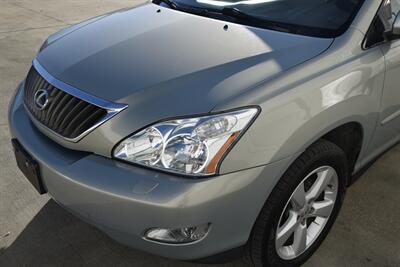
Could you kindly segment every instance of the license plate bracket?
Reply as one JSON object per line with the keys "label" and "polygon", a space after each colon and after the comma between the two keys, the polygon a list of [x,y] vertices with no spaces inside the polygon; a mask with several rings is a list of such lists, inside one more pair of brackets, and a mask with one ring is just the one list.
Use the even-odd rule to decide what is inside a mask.
{"label": "license plate bracket", "polygon": [[19,168],[28,180],[35,188],[40,194],[45,194],[46,192],[45,188],[43,184],[39,165],[37,161],[25,150],[18,140],[14,139],[13,138],[12,143],[14,150],[15,157]]}

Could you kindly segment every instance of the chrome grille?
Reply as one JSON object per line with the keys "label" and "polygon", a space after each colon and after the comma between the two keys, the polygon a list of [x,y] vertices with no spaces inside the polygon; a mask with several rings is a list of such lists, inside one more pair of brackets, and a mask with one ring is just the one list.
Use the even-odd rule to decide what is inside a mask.
{"label": "chrome grille", "polygon": [[[31,116],[43,125],[60,136],[72,141],[78,138],[93,127],[109,118],[109,113],[107,109],[97,106],[55,87],[42,77],[33,65],[29,72],[25,82],[24,101],[25,105]],[[42,110],[38,108],[35,102],[35,95],[38,90],[47,90],[49,102],[47,106]]]}

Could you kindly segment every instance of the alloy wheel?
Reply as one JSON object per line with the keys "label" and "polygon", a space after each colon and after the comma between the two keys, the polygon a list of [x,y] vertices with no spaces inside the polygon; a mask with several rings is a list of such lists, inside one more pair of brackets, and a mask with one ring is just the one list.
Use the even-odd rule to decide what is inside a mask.
{"label": "alloy wheel", "polygon": [[294,191],[281,214],[276,233],[275,242],[277,254],[284,260],[291,260],[301,255],[314,243],[325,227],[328,220],[332,213],[337,199],[339,182],[337,173],[331,166],[323,166],[312,171],[306,177],[298,186]]}

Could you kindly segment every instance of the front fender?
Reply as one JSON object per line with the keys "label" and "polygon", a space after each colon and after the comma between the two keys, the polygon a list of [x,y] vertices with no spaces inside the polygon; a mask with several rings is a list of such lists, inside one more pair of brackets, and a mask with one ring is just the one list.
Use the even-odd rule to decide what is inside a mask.
{"label": "front fender", "polygon": [[226,105],[218,107],[214,110],[223,110],[229,107],[236,107],[249,104],[258,105],[262,108],[261,114],[238,143],[227,156],[221,166],[221,174],[271,163],[301,152],[324,135],[337,127],[350,122],[358,122],[363,128],[363,137],[361,159],[374,132],[379,113],[379,108],[384,79],[384,60],[381,52],[378,48],[364,51],[357,45],[361,43],[362,35],[355,29],[352,35],[337,41],[332,48],[323,55],[293,69],[272,83],[262,85],[254,89],[251,93],[238,99],[234,99]]}

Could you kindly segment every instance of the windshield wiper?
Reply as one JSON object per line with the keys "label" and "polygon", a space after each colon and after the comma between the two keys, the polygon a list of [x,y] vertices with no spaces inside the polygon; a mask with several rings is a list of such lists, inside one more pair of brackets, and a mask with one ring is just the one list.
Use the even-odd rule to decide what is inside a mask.
{"label": "windshield wiper", "polygon": [[162,3],[166,4],[167,5],[171,8],[177,10],[181,9],[180,8],[178,4],[172,0],[153,0],[153,3],[159,5]]}
{"label": "windshield wiper", "polygon": [[153,3],[159,5],[162,3],[166,4],[166,5],[175,10],[180,10],[185,12],[204,16],[208,14],[210,12],[209,11],[203,8],[202,8],[191,6],[184,4],[178,3],[173,0],[153,0]]}
{"label": "windshield wiper", "polygon": [[261,20],[261,19],[257,17],[244,12],[239,10],[240,9],[229,7],[225,7],[220,10],[221,14],[232,17],[240,19],[250,20],[255,21]]}
{"label": "windshield wiper", "polygon": [[212,14],[212,13],[217,14],[221,14],[225,16],[231,17],[236,19],[256,21],[263,21],[263,20],[259,18],[243,12],[236,8],[226,8],[226,7],[222,9],[212,8],[205,8],[190,6],[186,6],[184,7],[179,4],[173,0],[153,0],[153,3],[159,5],[162,3],[166,4],[168,6],[173,9],[178,10],[180,9],[186,11],[191,11],[191,13],[194,13],[203,15]]}
{"label": "windshield wiper", "polygon": [[[223,15],[237,19],[246,22],[250,22],[250,24],[260,25],[266,28],[268,28],[274,30],[289,32],[297,32],[299,28],[295,27],[289,27],[288,25],[284,25],[281,23],[274,22],[263,18],[246,13],[236,8],[226,7],[224,8],[219,10],[219,13],[223,14]],[[211,11],[215,13],[216,10]]]}
{"label": "windshield wiper", "polygon": [[236,8],[226,7],[221,9],[215,8],[207,8],[191,6],[183,4],[179,4],[173,0],[153,0],[153,3],[158,4],[164,3],[174,10],[179,10],[190,13],[203,16],[211,17],[217,15],[221,15],[238,20],[246,24],[254,26],[261,26],[268,29],[286,32],[296,33],[299,31],[299,27],[295,27],[294,25],[284,25],[283,23],[279,23],[267,20],[244,12]]}

